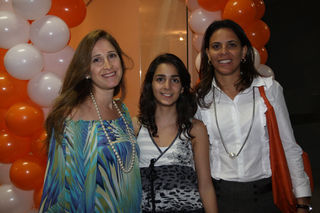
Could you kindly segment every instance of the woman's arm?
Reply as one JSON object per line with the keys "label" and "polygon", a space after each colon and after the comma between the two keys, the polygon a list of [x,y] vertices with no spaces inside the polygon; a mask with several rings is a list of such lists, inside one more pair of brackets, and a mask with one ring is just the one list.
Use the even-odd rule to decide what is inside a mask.
{"label": "woman's arm", "polygon": [[132,117],[132,121],[135,134],[137,136],[139,132],[139,130],[141,127],[141,125],[137,117],[135,116],[136,117]]}
{"label": "woman's arm", "polygon": [[65,178],[65,169],[66,165],[64,153],[63,149],[61,145],[57,143],[56,139],[52,136],[50,140],[49,145],[48,159],[44,182],[42,196],[40,205],[39,210],[40,213],[44,212],[48,212],[54,209],[58,211],[62,211],[61,199],[58,199],[62,192],[63,194],[66,179]]}
{"label": "woman's arm", "polygon": [[311,196],[310,182],[305,172],[302,158],[302,150],[300,146],[296,142],[291,124],[289,115],[285,101],[282,88],[280,84],[275,81],[267,95],[271,104],[273,105],[275,112],[279,129],[281,139],[287,160],[288,165],[292,181],[293,189],[294,193],[297,198],[303,198],[298,200],[299,203],[306,199],[303,199]]}
{"label": "woman's arm", "polygon": [[202,121],[193,118],[193,126],[191,131],[191,135],[194,136],[192,143],[194,159],[198,180],[198,186],[201,199],[206,213],[217,213],[218,210],[215,191],[213,185],[210,171],[209,152],[209,140],[207,130],[205,126]]}

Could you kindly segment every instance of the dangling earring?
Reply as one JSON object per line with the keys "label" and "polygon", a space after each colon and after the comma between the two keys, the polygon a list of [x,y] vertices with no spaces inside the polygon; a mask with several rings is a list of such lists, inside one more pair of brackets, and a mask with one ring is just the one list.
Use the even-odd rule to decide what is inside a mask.
{"label": "dangling earring", "polygon": [[89,80],[90,78],[90,76],[88,75],[86,75],[85,79]]}
{"label": "dangling earring", "polygon": [[211,65],[213,64],[211,62],[209,58],[208,60],[208,64]]}
{"label": "dangling earring", "polygon": [[245,63],[246,61],[245,57],[244,59],[243,57],[241,60],[241,63]]}

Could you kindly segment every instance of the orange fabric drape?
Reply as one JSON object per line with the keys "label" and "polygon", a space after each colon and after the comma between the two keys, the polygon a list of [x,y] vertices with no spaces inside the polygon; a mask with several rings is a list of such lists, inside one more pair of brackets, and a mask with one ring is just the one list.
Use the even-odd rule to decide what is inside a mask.
{"label": "orange fabric drape", "polygon": [[[276,116],[274,110],[272,106],[269,102],[265,94],[264,88],[262,85],[259,89],[260,94],[264,101],[267,107],[266,117],[269,136],[270,154],[270,161],[272,173],[272,185],[273,197],[275,205],[284,213],[290,213],[296,212],[296,199],[293,193],[291,179],[284,151],[280,137]],[[305,170],[308,175],[310,180],[311,188],[313,188],[313,182],[311,168],[307,153],[303,152],[303,157]]]}

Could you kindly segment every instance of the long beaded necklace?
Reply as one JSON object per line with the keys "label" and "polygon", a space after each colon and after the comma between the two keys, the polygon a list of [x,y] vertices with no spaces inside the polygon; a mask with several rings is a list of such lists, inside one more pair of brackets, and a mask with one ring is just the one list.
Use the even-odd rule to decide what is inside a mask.
{"label": "long beaded necklace", "polygon": [[128,133],[130,140],[132,148],[132,154],[129,166],[128,168],[125,168],[123,163],[118,152],[116,150],[106,130],[102,120],[101,114],[100,112],[94,96],[92,92],[90,92],[90,94],[91,98],[96,110],[98,117],[104,133],[110,146],[116,157],[121,169],[124,173],[129,173],[132,169],[134,165],[135,159],[135,141],[132,136],[132,134],[129,129],[129,127],[126,120],[118,107],[114,100],[112,100],[112,102],[119,115],[120,115],[125,124],[127,133]]}
{"label": "long beaded necklace", "polygon": [[220,136],[222,144],[226,152],[229,156],[231,159],[235,159],[240,153],[244,147],[246,143],[252,128],[253,124],[254,117],[255,111],[255,91],[253,86],[253,104],[252,117],[250,126],[246,137],[242,145],[238,151],[237,153],[231,152],[229,152],[224,142],[218,122],[217,115],[216,105],[214,92],[213,95],[213,100],[215,116],[216,125],[218,130],[218,132]]}

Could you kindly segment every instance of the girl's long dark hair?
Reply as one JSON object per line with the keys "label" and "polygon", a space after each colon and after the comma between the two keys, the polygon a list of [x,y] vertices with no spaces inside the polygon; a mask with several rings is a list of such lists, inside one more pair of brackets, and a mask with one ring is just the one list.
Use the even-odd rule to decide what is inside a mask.
{"label": "girl's long dark hair", "polygon": [[226,19],[225,20],[215,21],[208,27],[204,35],[203,40],[201,51],[201,61],[199,73],[200,81],[196,86],[195,89],[197,97],[197,102],[201,107],[208,108],[211,104],[204,101],[205,96],[209,93],[212,88],[212,81],[214,77],[214,67],[208,63],[208,57],[206,51],[209,47],[210,39],[213,33],[219,29],[223,28],[227,28],[232,30],[236,34],[240,41],[242,47],[247,46],[247,53],[243,62],[241,62],[240,67],[242,74],[239,80],[235,86],[241,91],[249,87],[252,83],[253,79],[260,75],[257,71],[254,66],[254,51],[252,46],[250,42],[243,29],[236,23],[230,20]]}
{"label": "girl's long dark hair", "polygon": [[197,109],[196,101],[194,95],[191,91],[191,78],[189,73],[184,64],[178,57],[174,55],[169,53],[165,53],[160,55],[153,60],[150,65],[148,69],[143,83],[142,92],[140,97],[139,108],[139,113],[138,118],[141,124],[149,129],[153,137],[157,137],[157,131],[158,131],[155,120],[156,102],[152,89],[152,83],[154,75],[158,66],[164,63],[173,65],[177,69],[181,82],[183,90],[183,93],[181,93],[176,103],[177,119],[178,131],[183,134],[188,138],[194,138],[190,133],[192,126],[192,119]]}

